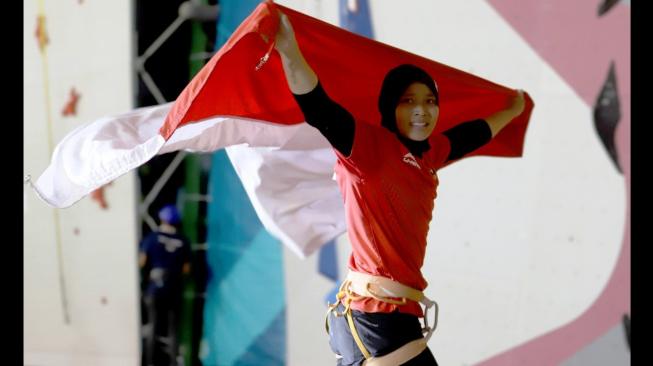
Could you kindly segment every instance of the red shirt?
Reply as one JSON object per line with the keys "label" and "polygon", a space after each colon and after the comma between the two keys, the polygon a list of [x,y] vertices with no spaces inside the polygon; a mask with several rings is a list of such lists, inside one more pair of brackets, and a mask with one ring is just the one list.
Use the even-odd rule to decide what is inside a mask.
{"label": "red shirt", "polygon": [[[427,283],[421,272],[425,254],[427,233],[432,216],[438,183],[437,170],[444,165],[450,150],[449,140],[443,135],[434,135],[429,138],[430,148],[421,158],[413,156],[392,131],[356,121],[353,146],[350,156],[346,157],[336,150],[337,160],[335,168],[336,176],[344,201],[348,235],[353,248],[348,267],[354,271],[386,277],[419,290],[425,290]],[[352,309],[368,312],[392,312],[398,308],[402,312],[423,316],[420,305],[412,301],[400,306],[378,301],[372,298],[367,298],[352,303]]]}

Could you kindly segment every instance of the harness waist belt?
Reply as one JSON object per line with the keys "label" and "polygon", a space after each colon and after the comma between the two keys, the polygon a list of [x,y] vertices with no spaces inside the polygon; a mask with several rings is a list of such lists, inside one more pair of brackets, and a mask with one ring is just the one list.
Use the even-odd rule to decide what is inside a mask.
{"label": "harness waist belt", "polygon": [[[377,366],[396,365],[404,363],[418,355],[424,350],[437,325],[438,315],[438,306],[436,302],[429,299],[420,291],[388,278],[350,271],[343,282],[337,295],[337,303],[328,306],[326,325],[328,334],[328,314],[332,311],[338,316],[346,316],[352,335],[358,347],[366,359],[364,365],[371,366]],[[360,339],[351,314],[351,302],[367,297],[380,301],[397,305],[405,305],[409,299],[424,305],[424,326],[421,331],[426,334],[423,338],[409,342],[391,353],[380,357],[372,357]],[[428,311],[432,306],[434,310],[434,323],[431,328],[428,323]],[[341,314],[335,309],[341,301],[345,307],[345,311]]]}

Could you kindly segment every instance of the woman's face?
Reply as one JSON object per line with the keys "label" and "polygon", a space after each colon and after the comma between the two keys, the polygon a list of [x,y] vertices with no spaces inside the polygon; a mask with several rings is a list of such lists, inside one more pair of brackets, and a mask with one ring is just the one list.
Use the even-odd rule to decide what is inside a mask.
{"label": "woman's face", "polygon": [[436,98],[429,88],[423,83],[415,82],[408,87],[400,98],[395,111],[395,118],[398,130],[401,135],[409,139],[417,141],[422,141],[428,138],[436,125],[439,114],[439,108]]}

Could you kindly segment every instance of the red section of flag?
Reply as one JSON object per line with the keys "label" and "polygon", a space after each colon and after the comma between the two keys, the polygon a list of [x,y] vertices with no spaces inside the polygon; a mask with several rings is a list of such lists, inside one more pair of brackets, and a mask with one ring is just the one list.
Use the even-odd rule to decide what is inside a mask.
{"label": "red section of flag", "polygon": [[[229,40],[195,77],[178,97],[161,130],[162,136],[167,139],[181,125],[217,115],[229,115],[257,119],[283,124],[295,124],[303,121],[303,116],[287,85],[278,53],[274,49],[265,64],[257,71],[257,66],[271,47],[262,38],[273,39],[278,25],[278,16],[274,8],[280,8],[290,19],[303,54],[319,77],[322,84],[331,97],[346,108],[360,121],[372,124],[380,124],[380,115],[377,109],[377,99],[384,76],[392,68],[403,63],[411,63],[424,69],[435,79],[439,87],[441,100],[440,118],[436,130],[442,131],[464,121],[487,116],[508,106],[515,91],[448,66],[363,37],[269,1],[260,4],[250,16],[242,23]],[[526,107],[523,115],[507,126],[489,144],[469,155],[521,156],[525,133],[534,102],[526,94]]]}

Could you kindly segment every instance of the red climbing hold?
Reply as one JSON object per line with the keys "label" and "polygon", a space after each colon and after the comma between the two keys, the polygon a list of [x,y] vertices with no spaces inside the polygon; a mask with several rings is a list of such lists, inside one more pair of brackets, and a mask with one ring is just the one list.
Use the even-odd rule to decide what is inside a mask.
{"label": "red climbing hold", "polygon": [[69,99],[64,108],[61,115],[65,116],[76,115],[76,111],[77,103],[81,95],[77,93],[74,88],[71,88],[70,93]]}

